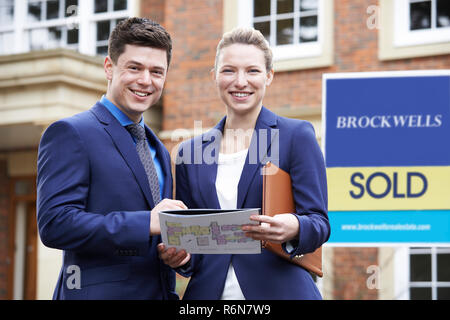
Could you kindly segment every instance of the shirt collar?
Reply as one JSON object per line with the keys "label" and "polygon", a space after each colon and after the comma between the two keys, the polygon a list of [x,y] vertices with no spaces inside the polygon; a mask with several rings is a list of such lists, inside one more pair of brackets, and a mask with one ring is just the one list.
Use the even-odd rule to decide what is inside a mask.
{"label": "shirt collar", "polygon": [[[100,101],[111,113],[119,122],[122,126],[125,126],[135,123],[123,112],[113,103],[108,99],[107,100],[106,95],[103,95]],[[144,124],[144,117],[142,116],[140,122],[139,120],[139,124],[143,127],[145,127]]]}

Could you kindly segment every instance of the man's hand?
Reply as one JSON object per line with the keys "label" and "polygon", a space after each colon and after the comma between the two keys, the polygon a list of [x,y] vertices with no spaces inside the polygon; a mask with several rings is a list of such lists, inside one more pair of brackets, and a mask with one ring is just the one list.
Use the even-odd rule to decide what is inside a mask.
{"label": "man's hand", "polygon": [[182,201],[169,199],[165,198],[156,205],[151,212],[150,217],[150,235],[158,235],[161,233],[160,226],[159,217],[159,213],[160,211],[171,210],[186,210],[187,208],[185,204]]}
{"label": "man's hand", "polygon": [[264,215],[252,215],[249,220],[261,222],[261,225],[246,225],[241,228],[245,232],[246,236],[253,238],[255,240],[265,240],[277,243],[283,243],[294,239],[298,237],[299,229],[299,222],[297,218],[294,214],[289,213],[285,214],[279,214],[272,217]]}
{"label": "man's hand", "polygon": [[184,265],[190,260],[191,256],[191,255],[184,250],[176,251],[176,248],[171,247],[171,248],[166,249],[165,244],[161,243],[157,245],[157,248],[161,259],[162,259],[164,263],[168,265],[172,268],[176,268]]}

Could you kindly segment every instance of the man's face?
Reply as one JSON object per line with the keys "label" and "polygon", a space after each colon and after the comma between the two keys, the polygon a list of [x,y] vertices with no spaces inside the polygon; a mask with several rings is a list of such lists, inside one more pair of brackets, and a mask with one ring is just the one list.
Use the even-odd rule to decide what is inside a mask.
{"label": "man's face", "polygon": [[166,51],[162,49],[133,45],[126,45],[124,51],[119,57],[115,65],[110,57],[106,57],[104,65],[105,72],[109,83],[106,97],[112,102],[134,122],[139,122],[143,113],[158,101],[162,93],[167,71],[167,60]]}

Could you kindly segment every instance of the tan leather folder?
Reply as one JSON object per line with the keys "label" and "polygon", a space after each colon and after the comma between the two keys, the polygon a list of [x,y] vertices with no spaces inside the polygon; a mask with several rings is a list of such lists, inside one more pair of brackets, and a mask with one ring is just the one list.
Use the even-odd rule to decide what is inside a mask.
{"label": "tan leather folder", "polygon": [[[269,161],[263,168],[263,195],[262,214],[270,216],[283,213],[291,213],[295,212],[295,206],[293,198],[291,179],[289,174]],[[285,252],[280,244],[266,241],[263,245],[263,247],[270,251],[295,264],[296,264],[321,277],[323,276],[322,267],[322,247],[319,247],[318,249],[311,253],[296,256],[291,260],[290,255]]]}

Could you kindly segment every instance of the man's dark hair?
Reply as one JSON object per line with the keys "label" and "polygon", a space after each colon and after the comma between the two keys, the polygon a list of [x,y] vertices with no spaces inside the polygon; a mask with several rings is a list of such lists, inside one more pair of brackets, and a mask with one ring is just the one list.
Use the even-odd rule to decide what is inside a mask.
{"label": "man's dark hair", "polygon": [[162,49],[166,51],[168,67],[170,63],[172,50],[172,42],[169,33],[158,23],[149,19],[133,17],[124,20],[118,23],[110,35],[108,47],[108,53],[112,61],[116,64],[119,57],[125,50],[125,46],[128,44]]}

